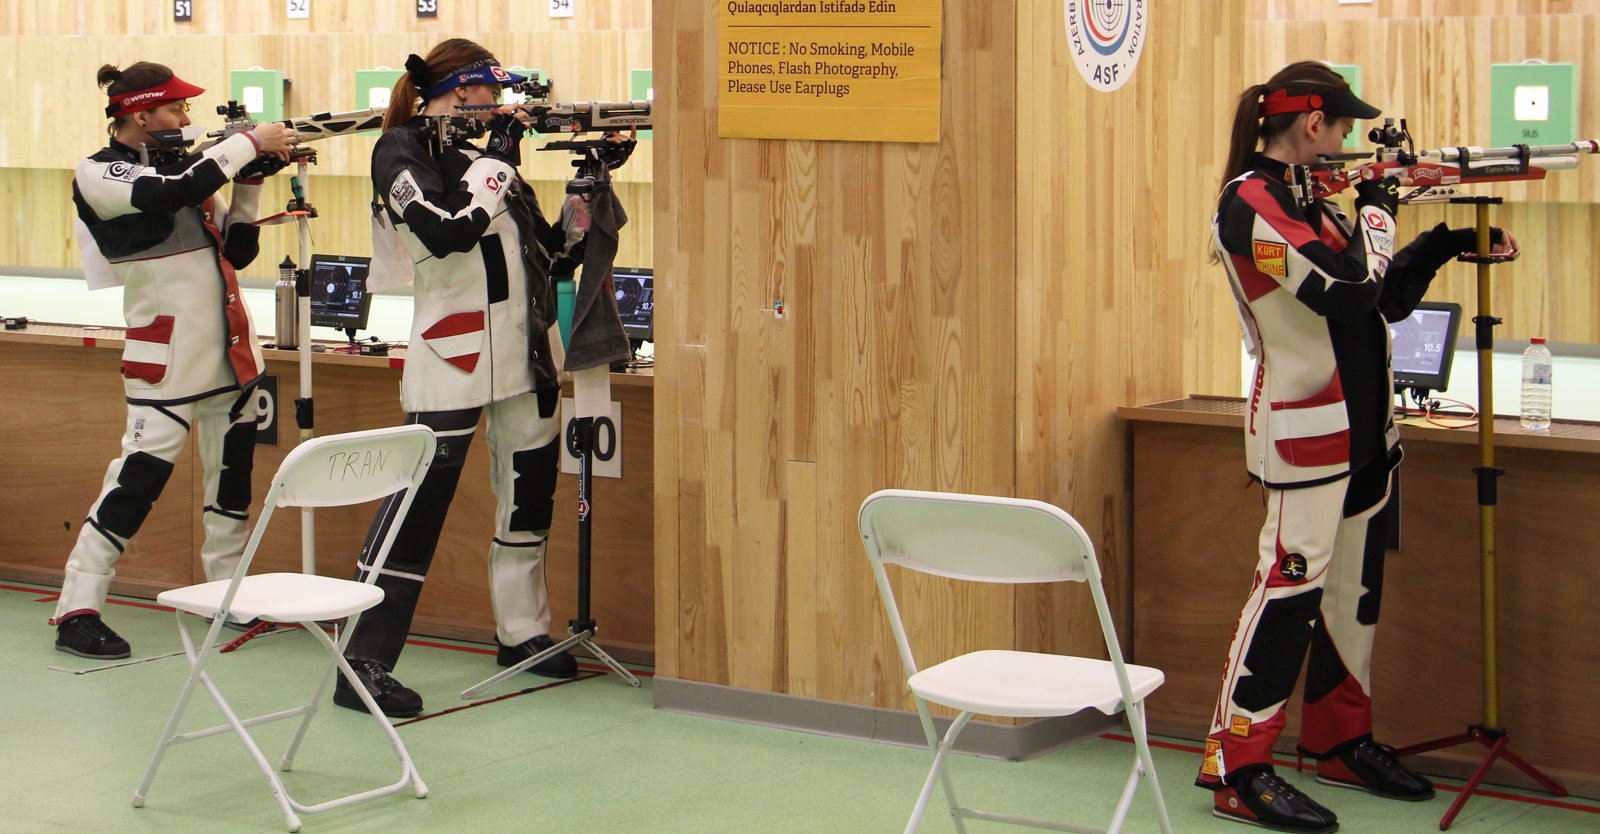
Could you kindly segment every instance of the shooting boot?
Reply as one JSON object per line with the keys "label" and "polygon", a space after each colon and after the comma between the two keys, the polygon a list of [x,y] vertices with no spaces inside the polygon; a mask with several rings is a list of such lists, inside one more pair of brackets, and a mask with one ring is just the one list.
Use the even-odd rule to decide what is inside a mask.
{"label": "shooting boot", "polygon": [[1430,781],[1410,770],[1395,757],[1393,748],[1367,738],[1320,762],[1318,766],[1317,781],[1322,784],[1365,791],[1380,797],[1410,801],[1427,801],[1435,796],[1434,786]]}
{"label": "shooting boot", "polygon": [[1301,792],[1268,767],[1240,776],[1215,792],[1213,815],[1219,818],[1295,834],[1331,834],[1339,829],[1336,815]]}
{"label": "shooting boot", "polygon": [[88,613],[75,616],[58,623],[58,634],[55,645],[57,650],[82,657],[94,659],[117,659],[128,658],[131,652],[130,645],[100,619],[98,614]]}
{"label": "shooting boot", "polygon": [[[548,635],[538,635],[516,646],[499,645],[497,660],[498,666],[511,667],[524,660],[546,651],[556,644]],[[562,651],[530,667],[527,671],[546,677],[562,679],[570,679],[577,675],[577,661],[568,651]]]}
{"label": "shooting boot", "polygon": [[[412,717],[422,712],[423,700],[418,693],[404,686],[389,674],[382,664],[372,660],[349,659],[350,665],[381,711],[390,718],[403,718]],[[337,678],[333,699],[335,704],[357,711],[370,712],[344,675],[340,674]]]}

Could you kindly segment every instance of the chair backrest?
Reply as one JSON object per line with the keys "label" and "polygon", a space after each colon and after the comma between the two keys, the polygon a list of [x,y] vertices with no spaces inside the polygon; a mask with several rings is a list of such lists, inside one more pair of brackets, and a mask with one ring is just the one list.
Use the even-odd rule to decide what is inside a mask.
{"label": "chair backrest", "polygon": [[1109,611],[1092,542],[1079,523],[1059,507],[1035,500],[951,493],[890,489],[874,493],[863,502],[858,514],[858,525],[908,677],[918,670],[883,564],[887,563],[950,578],[993,583],[1086,582],[1093,596],[1109,655],[1115,665],[1125,700],[1131,696],[1119,643]]}
{"label": "chair backrest", "polygon": [[[432,465],[437,441],[431,428],[421,425],[401,426],[318,437],[302,442],[286,456],[275,475],[260,514],[220,608],[229,609],[240,582],[247,572],[277,506],[325,507],[363,503],[405,491],[403,499],[367,575],[367,583],[375,581],[414,496],[415,490]],[[307,563],[302,566],[306,572],[314,572],[314,565]]]}
{"label": "chair backrest", "polygon": [[361,503],[385,497],[418,483],[431,464],[436,443],[432,430],[423,425],[404,425],[395,427],[333,435],[312,439],[299,445],[287,455],[273,481],[277,506],[327,507]]}
{"label": "chair backrest", "polygon": [[1027,499],[904,490],[883,490],[868,497],[859,510],[858,525],[867,549],[882,561],[937,575],[974,581],[1020,583],[1087,580],[1085,555],[1092,557],[1094,551],[1087,535],[1071,516],[1051,504]]}

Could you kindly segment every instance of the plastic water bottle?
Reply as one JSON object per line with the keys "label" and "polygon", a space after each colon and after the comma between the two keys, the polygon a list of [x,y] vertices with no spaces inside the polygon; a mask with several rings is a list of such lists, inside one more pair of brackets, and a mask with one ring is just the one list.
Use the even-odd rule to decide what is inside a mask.
{"label": "plastic water bottle", "polygon": [[1523,355],[1520,425],[1526,429],[1543,430],[1550,428],[1552,395],[1552,356],[1543,338],[1535,337]]}

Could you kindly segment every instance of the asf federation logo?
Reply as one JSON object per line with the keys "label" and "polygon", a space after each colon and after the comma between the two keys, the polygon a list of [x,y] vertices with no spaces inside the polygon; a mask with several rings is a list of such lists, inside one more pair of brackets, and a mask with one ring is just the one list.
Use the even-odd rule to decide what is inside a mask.
{"label": "asf federation logo", "polygon": [[1095,89],[1105,92],[1117,90],[1131,77],[1140,58],[1147,34],[1148,20],[1147,0],[1064,0],[1065,18],[1069,50],[1082,76]]}

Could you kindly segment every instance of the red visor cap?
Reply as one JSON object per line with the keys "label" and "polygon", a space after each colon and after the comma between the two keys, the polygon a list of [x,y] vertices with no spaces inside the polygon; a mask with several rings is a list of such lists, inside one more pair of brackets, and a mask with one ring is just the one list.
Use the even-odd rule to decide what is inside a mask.
{"label": "red visor cap", "polygon": [[107,116],[114,118],[154,108],[166,103],[194,97],[204,93],[204,89],[184,81],[175,76],[163,84],[143,90],[112,96],[106,110]]}

